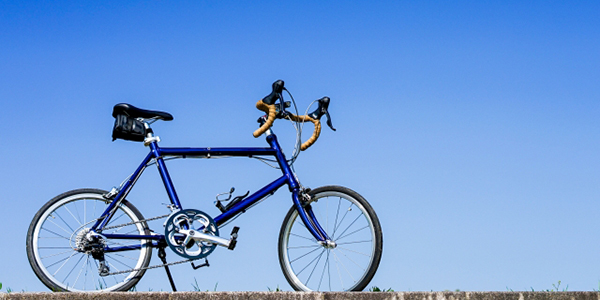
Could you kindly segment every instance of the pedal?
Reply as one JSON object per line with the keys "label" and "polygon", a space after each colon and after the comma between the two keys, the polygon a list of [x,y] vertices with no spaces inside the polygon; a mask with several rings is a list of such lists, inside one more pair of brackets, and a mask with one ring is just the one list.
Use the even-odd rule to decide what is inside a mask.
{"label": "pedal", "polygon": [[231,233],[231,237],[228,248],[230,250],[234,250],[235,247],[237,243],[237,239],[238,235],[239,227],[237,227],[237,226],[233,228]]}
{"label": "pedal", "polygon": [[208,267],[210,266],[208,261],[209,260],[205,259],[205,263],[197,266],[192,262],[191,263],[192,268],[195,270],[196,270],[202,267]]}

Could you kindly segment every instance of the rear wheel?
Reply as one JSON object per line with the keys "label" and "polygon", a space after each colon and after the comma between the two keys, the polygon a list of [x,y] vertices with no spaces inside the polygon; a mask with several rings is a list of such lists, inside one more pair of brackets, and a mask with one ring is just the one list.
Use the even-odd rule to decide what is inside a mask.
{"label": "rear wheel", "polygon": [[[95,189],[80,189],[67,192],[52,199],[41,208],[33,219],[28,231],[26,244],[28,259],[36,275],[47,287],[54,291],[126,291],[134,287],[144,274],[146,270],[140,270],[105,276],[99,276],[100,261],[96,258],[103,255],[110,273],[147,267],[151,257],[151,248],[147,240],[111,240],[100,237],[93,244],[84,237],[111,201],[102,196],[108,192]],[[144,219],[140,212],[130,203],[124,199],[107,226],[130,224],[103,231],[103,233],[111,233],[145,235],[151,234],[145,222],[137,222]],[[104,247],[118,247],[121,246],[140,246],[139,249],[117,252],[103,252]]]}
{"label": "rear wheel", "polygon": [[282,270],[288,282],[295,290],[310,291],[359,291],[364,289],[373,277],[378,267],[381,258],[383,241],[380,223],[374,211],[367,201],[357,193],[347,188],[336,186],[325,186],[310,191],[311,201],[308,207],[312,210],[319,223],[334,243],[330,244],[319,243],[306,228],[294,206],[289,211],[283,222],[279,237],[279,259]]}

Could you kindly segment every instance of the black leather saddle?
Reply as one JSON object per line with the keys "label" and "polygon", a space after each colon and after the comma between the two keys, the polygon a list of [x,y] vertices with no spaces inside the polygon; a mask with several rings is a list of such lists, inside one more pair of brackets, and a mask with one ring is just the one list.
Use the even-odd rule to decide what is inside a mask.
{"label": "black leather saddle", "polygon": [[173,116],[169,113],[160,111],[156,111],[141,109],[129,104],[125,103],[120,103],[114,106],[112,116],[116,118],[117,115],[126,115],[133,118],[139,118],[150,119],[154,118],[162,120],[167,121],[173,120]]}

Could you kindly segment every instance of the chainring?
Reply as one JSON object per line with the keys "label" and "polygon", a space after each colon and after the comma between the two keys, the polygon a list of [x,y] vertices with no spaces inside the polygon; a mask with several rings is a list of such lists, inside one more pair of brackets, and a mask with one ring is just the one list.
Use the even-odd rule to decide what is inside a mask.
{"label": "chainring", "polygon": [[188,243],[184,244],[184,242],[188,236],[180,231],[192,229],[202,233],[215,236],[219,236],[218,228],[212,218],[207,214],[201,211],[194,209],[185,209],[173,213],[168,219],[165,224],[165,239],[170,249],[180,256],[190,259],[200,259],[205,257],[212,253],[217,245],[206,241],[195,240],[191,239]]}

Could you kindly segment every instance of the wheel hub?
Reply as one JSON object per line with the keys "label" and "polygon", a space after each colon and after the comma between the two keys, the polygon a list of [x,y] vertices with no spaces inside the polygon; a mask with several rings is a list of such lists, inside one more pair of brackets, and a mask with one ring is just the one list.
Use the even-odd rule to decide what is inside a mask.
{"label": "wheel hub", "polygon": [[81,252],[86,252],[90,250],[89,247],[89,242],[87,238],[88,233],[90,232],[90,228],[82,228],[77,234],[75,238],[75,245],[77,250]]}
{"label": "wheel hub", "polygon": [[75,238],[75,250],[89,254],[91,254],[94,252],[103,251],[104,247],[106,244],[104,239],[101,235],[95,234],[91,230],[90,228],[82,228],[77,234]]}
{"label": "wheel hub", "polygon": [[338,246],[337,245],[334,241],[330,240],[325,241],[319,242],[322,246],[328,249],[334,249]]}

